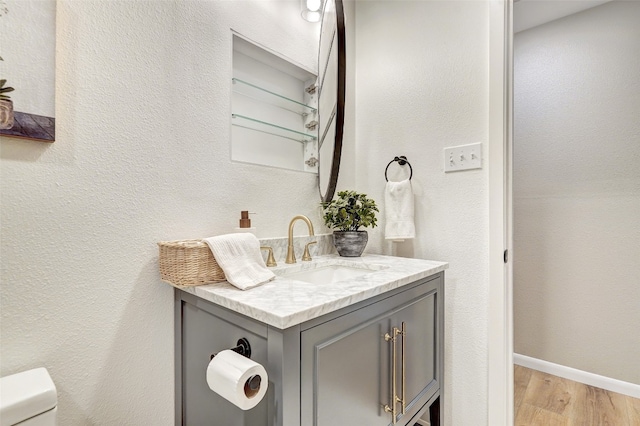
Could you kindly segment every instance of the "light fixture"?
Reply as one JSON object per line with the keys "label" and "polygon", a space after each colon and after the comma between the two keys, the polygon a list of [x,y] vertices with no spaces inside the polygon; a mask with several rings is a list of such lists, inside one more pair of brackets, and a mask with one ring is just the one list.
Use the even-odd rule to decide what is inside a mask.
{"label": "light fixture", "polygon": [[309,22],[319,22],[321,17],[322,0],[301,0],[301,7],[302,11],[301,14],[303,18]]}

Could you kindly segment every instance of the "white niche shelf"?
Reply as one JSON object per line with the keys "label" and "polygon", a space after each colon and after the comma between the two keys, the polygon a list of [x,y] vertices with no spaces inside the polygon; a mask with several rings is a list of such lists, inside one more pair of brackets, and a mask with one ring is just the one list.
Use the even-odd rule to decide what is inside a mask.
{"label": "white niche shelf", "polygon": [[318,143],[317,120],[318,122],[317,99],[315,88],[317,76],[311,72],[277,55],[234,34],[233,39],[233,76],[230,81],[232,98],[231,129],[231,158],[235,161],[307,172],[317,173]]}

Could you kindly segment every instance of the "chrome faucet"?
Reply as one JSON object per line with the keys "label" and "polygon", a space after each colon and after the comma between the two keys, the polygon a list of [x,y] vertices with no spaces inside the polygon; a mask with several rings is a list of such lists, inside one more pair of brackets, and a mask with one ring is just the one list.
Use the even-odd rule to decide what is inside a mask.
{"label": "chrome faucet", "polygon": [[[296,215],[291,221],[289,225],[288,232],[288,243],[287,254],[286,258],[285,263],[290,264],[296,263],[296,259],[294,251],[293,242],[293,229],[294,225],[297,220],[303,220],[307,224],[309,232],[309,236],[314,236],[314,230],[313,225],[309,218],[303,215]],[[303,256],[303,260],[311,260],[311,258],[308,254],[308,244],[305,248],[305,256]]]}

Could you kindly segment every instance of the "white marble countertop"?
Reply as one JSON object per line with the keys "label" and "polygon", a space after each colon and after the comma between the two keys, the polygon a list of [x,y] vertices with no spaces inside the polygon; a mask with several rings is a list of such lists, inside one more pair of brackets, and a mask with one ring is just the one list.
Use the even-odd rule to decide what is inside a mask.
{"label": "white marble countertop", "polygon": [[[417,259],[377,255],[366,255],[356,258],[342,258],[336,255],[317,256],[310,262],[299,261],[292,265],[284,264],[271,268],[277,276],[274,280],[252,289],[243,291],[226,282],[190,287],[178,287],[201,298],[277,328],[284,329],[411,283],[447,269],[449,263]],[[330,265],[353,266],[371,270],[371,272],[348,280],[319,285],[287,278],[284,274]]]}

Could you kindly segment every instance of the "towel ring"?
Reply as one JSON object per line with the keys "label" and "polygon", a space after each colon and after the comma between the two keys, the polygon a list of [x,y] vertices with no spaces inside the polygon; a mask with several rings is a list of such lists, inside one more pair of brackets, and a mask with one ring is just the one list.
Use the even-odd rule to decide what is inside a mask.
{"label": "towel ring", "polygon": [[385,169],[385,180],[388,182],[387,172],[390,165],[395,162],[398,162],[399,165],[404,166],[405,164],[409,165],[410,171],[410,175],[409,180],[411,180],[413,172],[411,164],[407,160],[406,156],[395,156],[393,160],[388,163]]}

